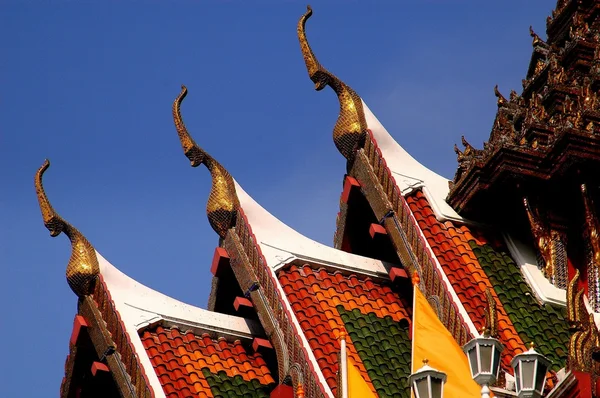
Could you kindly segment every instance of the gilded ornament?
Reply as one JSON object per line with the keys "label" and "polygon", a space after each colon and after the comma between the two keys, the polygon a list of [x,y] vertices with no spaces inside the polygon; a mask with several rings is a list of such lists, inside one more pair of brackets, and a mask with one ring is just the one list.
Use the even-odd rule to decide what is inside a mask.
{"label": "gilded ornament", "polygon": [[596,265],[600,265],[600,224],[597,217],[593,202],[589,194],[586,184],[581,184],[581,189],[585,212],[585,220],[586,234],[593,251],[593,260]]}
{"label": "gilded ornament", "polygon": [[546,65],[546,64],[543,60],[539,59],[538,58],[534,71],[534,75],[536,75],[540,73],[544,68]]}
{"label": "gilded ornament", "polygon": [[559,63],[556,54],[552,53],[549,63],[550,65],[548,80],[549,83],[554,85],[563,83],[566,77],[564,69]]}
{"label": "gilded ornament", "polygon": [[532,38],[532,44],[534,47],[540,45],[544,45],[546,44],[535,32],[532,27],[531,25],[529,28],[530,35]]}
{"label": "gilded ornament", "polygon": [[474,148],[470,143],[468,143],[464,136],[461,137],[462,145],[466,148],[462,152],[455,143],[454,150],[457,155],[457,159],[459,166],[455,175],[454,182],[459,181],[465,171],[471,166],[471,164],[482,156],[482,151]]}
{"label": "gilded ornament", "polygon": [[497,103],[498,107],[502,107],[506,105],[508,101],[506,99],[499,91],[498,89],[498,85],[495,85],[494,89],[494,93],[497,98]]}
{"label": "gilded ornament", "polygon": [[66,275],[67,281],[72,290],[80,297],[88,295],[92,293],[95,281],[100,271],[99,265],[95,250],[89,241],[74,227],[55,212],[48,199],[43,187],[42,180],[43,175],[50,165],[49,161],[45,160],[43,164],[38,170],[35,175],[34,181],[39,204],[43,218],[44,224],[49,231],[52,237],[57,237],[62,231],[69,238],[72,247],[71,254],[66,270]]}
{"label": "gilded ornament", "polygon": [[337,96],[340,104],[340,112],[333,132],[334,142],[337,148],[347,160],[353,159],[354,154],[364,140],[367,130],[367,126],[361,99],[355,91],[322,66],[316,58],[306,38],[305,27],[306,21],[312,16],[312,10],[310,6],[307,6],[307,11],[300,19],[297,26],[297,32],[303,57],[311,80],[315,83],[315,88],[318,92],[328,85],[333,89]]}
{"label": "gilded ornament", "polygon": [[549,229],[540,219],[538,212],[533,210],[529,202],[528,198],[523,198],[523,202],[525,207],[530,224],[531,230],[535,240],[536,245],[545,263],[544,270],[545,276],[552,281],[554,280],[556,265],[554,259],[556,236],[552,236],[556,234],[556,232]]}
{"label": "gilded ornament", "polygon": [[586,126],[585,128],[587,132],[593,133],[594,131],[594,122],[592,121],[590,121]]}
{"label": "gilded ornament", "polygon": [[182,90],[173,103],[172,111],[175,124],[183,149],[184,153],[190,161],[192,167],[196,167],[202,164],[204,164],[210,172],[212,180],[212,186],[207,205],[207,214],[210,225],[221,238],[224,238],[228,230],[235,225],[236,217],[237,212],[240,206],[236,192],[233,178],[225,168],[211,156],[196,144],[188,132],[181,115],[180,108],[181,104],[187,93],[187,88],[182,85]]}
{"label": "gilded ornament", "polygon": [[489,288],[486,288],[485,292],[487,307],[485,311],[485,321],[484,336],[488,337],[492,337],[496,338],[498,336],[498,332],[497,328],[498,320],[496,302]]}
{"label": "gilded ornament", "polygon": [[577,284],[580,275],[580,271],[576,268],[574,277],[567,284],[566,299],[567,319],[572,329],[576,329],[580,322],[579,315],[576,304],[578,291],[577,290]]}

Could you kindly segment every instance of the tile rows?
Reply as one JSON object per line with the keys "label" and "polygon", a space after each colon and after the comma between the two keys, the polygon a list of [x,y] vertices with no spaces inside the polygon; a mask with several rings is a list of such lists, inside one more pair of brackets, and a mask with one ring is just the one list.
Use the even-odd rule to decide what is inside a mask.
{"label": "tile rows", "polygon": [[496,300],[498,313],[498,327],[499,337],[505,346],[503,357],[503,365],[505,369],[510,368],[510,362],[513,356],[523,351],[525,347],[524,342],[514,326],[496,291],[495,286],[491,281],[471,247],[471,243],[478,244],[486,244],[487,240],[477,232],[464,225],[457,226],[451,221],[442,222],[438,221],[425,196],[422,192],[418,191],[406,198],[410,208],[414,215],[427,240],[461,302],[478,330],[484,327],[486,302],[485,297],[485,289],[489,288]]}
{"label": "tile rows", "polygon": [[322,269],[313,269],[307,265],[300,267],[294,265],[280,271],[278,277],[281,284],[329,386],[335,395],[337,391],[338,354],[340,349],[338,338],[342,331],[347,334],[348,355],[353,360],[364,379],[378,396],[402,396],[405,392],[405,380],[406,372],[410,373],[410,362],[411,346],[408,334],[411,316],[411,307],[407,301],[385,284],[376,282],[368,278],[360,278],[353,274],[347,275]]}
{"label": "tile rows", "polygon": [[266,391],[273,387],[274,381],[261,355],[246,348],[240,341],[230,342],[224,338],[214,339],[207,334],[199,336],[189,331],[181,332],[177,327],[165,328],[159,326],[141,333],[142,341],[167,397],[171,398],[192,396],[197,397],[225,397],[234,396],[263,397]]}

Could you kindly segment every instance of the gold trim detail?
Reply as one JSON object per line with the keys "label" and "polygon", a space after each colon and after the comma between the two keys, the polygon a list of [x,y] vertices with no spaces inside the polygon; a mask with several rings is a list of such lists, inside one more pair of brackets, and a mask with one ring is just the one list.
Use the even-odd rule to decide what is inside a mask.
{"label": "gold trim detail", "polygon": [[577,329],[582,321],[579,318],[579,314],[576,306],[577,300],[577,296],[581,295],[582,291],[577,291],[577,282],[580,275],[580,271],[576,268],[574,277],[570,280],[567,286],[566,297],[567,320],[570,325],[571,329]]}
{"label": "gold trim detail", "polygon": [[97,257],[94,248],[88,240],[74,227],[55,212],[48,199],[43,187],[42,179],[44,172],[50,167],[50,162],[46,159],[43,164],[36,173],[34,181],[37,195],[45,227],[49,230],[52,237],[57,237],[62,231],[70,239],[72,248],[71,256],[66,269],[66,275],[67,281],[72,290],[80,297],[91,294],[94,286],[94,283],[100,271]]}
{"label": "gold trim detail", "polygon": [[173,104],[172,110],[174,122],[182,145],[185,156],[189,159],[192,167],[196,167],[202,164],[204,164],[210,172],[212,180],[212,185],[207,204],[207,214],[210,225],[221,238],[225,237],[228,230],[235,225],[237,211],[240,205],[236,192],[233,178],[223,166],[205,151],[196,144],[188,132],[181,115],[180,108],[181,104],[187,93],[187,89],[183,84],[181,91],[175,100]]}
{"label": "gold trim detail", "polygon": [[523,198],[524,205],[530,224],[532,234],[535,240],[535,243],[545,263],[544,270],[544,274],[553,284],[554,282],[556,267],[555,258],[555,254],[557,250],[556,246],[556,242],[558,238],[557,231],[552,230],[540,220],[539,211],[532,209],[532,208],[528,198]]}
{"label": "gold trim detail", "polygon": [[361,146],[366,136],[367,126],[362,105],[362,100],[356,92],[333,74],[325,69],[317,60],[307,40],[305,29],[306,21],[312,16],[312,10],[310,6],[307,6],[307,11],[300,19],[297,26],[297,32],[303,57],[311,80],[315,83],[315,88],[318,92],[328,85],[333,89],[337,96],[340,104],[340,112],[333,133],[334,142],[337,148],[344,157],[349,160],[353,159],[355,151]]}
{"label": "gold trim detail", "polygon": [[498,334],[497,326],[498,324],[498,318],[496,302],[489,288],[485,288],[485,292],[487,307],[485,310],[485,329],[483,335],[496,338]]}

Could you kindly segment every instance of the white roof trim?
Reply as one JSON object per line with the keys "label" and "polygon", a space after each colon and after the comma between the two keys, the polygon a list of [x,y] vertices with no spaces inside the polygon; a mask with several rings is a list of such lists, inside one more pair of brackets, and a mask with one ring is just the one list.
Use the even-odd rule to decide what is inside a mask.
{"label": "white roof trim", "polygon": [[186,304],[152,289],[134,280],[120,271],[96,252],[100,267],[100,272],[108,290],[111,298],[132,344],[135,354],[139,359],[142,370],[146,376],[157,398],[165,397],[163,389],[144,347],[138,332],[141,329],[162,321],[172,325],[194,330],[212,331],[225,334],[235,338],[251,338],[259,328],[254,322],[242,318],[209,311],[201,308]]}
{"label": "white roof trim", "polygon": [[446,201],[449,191],[449,180],[427,168],[414,158],[399,144],[394,139],[362,100],[363,107],[367,126],[371,131],[384,158],[397,183],[398,187],[403,195],[407,195],[417,189],[423,188],[429,202],[438,220],[443,221],[449,220],[461,222],[466,222]]}
{"label": "white roof trim", "polygon": [[566,291],[555,286],[543,275],[542,271],[538,268],[535,253],[528,246],[507,234],[504,234],[504,238],[511,256],[519,267],[524,278],[532,289],[538,300],[544,303],[548,303],[557,305],[566,306]]}
{"label": "white roof trim", "polygon": [[301,234],[285,224],[267,211],[245,192],[236,181],[236,190],[241,206],[269,267],[276,270],[295,259],[302,258],[308,261],[326,264],[343,269],[348,269],[354,272],[381,276],[383,274],[387,275],[386,267],[382,261],[345,252],[319,243]]}

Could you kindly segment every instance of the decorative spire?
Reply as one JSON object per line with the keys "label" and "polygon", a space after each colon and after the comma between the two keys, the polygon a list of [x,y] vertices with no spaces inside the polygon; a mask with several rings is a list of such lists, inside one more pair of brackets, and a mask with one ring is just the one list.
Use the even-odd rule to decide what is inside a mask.
{"label": "decorative spire", "polygon": [[485,331],[483,335],[496,338],[498,333],[497,328],[497,321],[498,317],[497,312],[496,302],[489,288],[486,288],[485,293],[487,303],[487,307],[485,311]]}
{"label": "decorative spire", "polygon": [[99,272],[99,266],[95,251],[91,244],[79,231],[57,214],[51,205],[43,188],[42,179],[44,173],[50,165],[49,161],[45,160],[43,164],[38,170],[35,175],[34,182],[44,224],[49,231],[51,236],[56,237],[63,231],[71,241],[72,251],[66,270],[67,281],[72,290],[80,297],[91,294],[93,289],[94,283]]}
{"label": "decorative spire", "polygon": [[182,89],[180,93],[174,101],[172,111],[175,124],[183,149],[184,153],[191,163],[192,168],[204,164],[210,172],[212,179],[212,186],[207,205],[207,214],[210,225],[221,238],[224,238],[228,230],[235,225],[237,211],[240,207],[239,200],[236,193],[234,181],[232,177],[224,167],[194,142],[187,130],[181,116],[180,107],[183,100],[187,94],[187,88],[182,85]]}
{"label": "decorative spire", "polygon": [[340,105],[340,112],[333,133],[335,145],[345,158],[349,160],[353,158],[355,152],[361,144],[366,134],[367,128],[361,99],[355,91],[323,67],[316,58],[306,38],[305,27],[306,21],[312,16],[312,10],[310,6],[307,6],[307,12],[300,18],[297,28],[297,32],[301,49],[310,78],[315,84],[315,89],[318,91],[323,89],[327,84],[331,87],[337,95]]}

